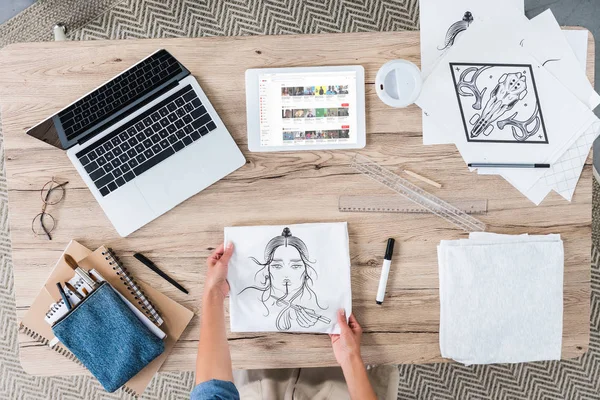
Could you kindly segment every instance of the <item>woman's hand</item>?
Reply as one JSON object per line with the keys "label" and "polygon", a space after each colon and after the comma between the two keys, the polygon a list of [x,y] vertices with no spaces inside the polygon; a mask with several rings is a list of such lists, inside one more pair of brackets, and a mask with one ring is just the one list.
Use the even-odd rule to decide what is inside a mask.
{"label": "woman's hand", "polygon": [[337,361],[341,366],[348,388],[351,400],[376,400],[377,398],[367,375],[366,369],[363,363],[360,351],[360,344],[362,333],[362,329],[353,315],[350,316],[348,323],[346,321],[344,309],[338,311],[338,323],[340,326],[340,334],[336,335],[330,334],[333,350]]}
{"label": "woman's hand", "polygon": [[341,308],[338,312],[338,323],[340,327],[340,334],[330,334],[331,341],[334,354],[338,363],[343,367],[354,361],[362,360],[361,358],[360,345],[362,333],[362,329],[353,314],[350,317],[348,323],[346,321],[345,311]]}
{"label": "woman's hand", "polygon": [[224,300],[229,294],[229,283],[227,282],[228,264],[234,249],[233,245],[230,241],[225,248],[222,243],[211,255],[207,260],[207,271],[205,280],[204,293],[205,296],[214,294],[220,297]]}

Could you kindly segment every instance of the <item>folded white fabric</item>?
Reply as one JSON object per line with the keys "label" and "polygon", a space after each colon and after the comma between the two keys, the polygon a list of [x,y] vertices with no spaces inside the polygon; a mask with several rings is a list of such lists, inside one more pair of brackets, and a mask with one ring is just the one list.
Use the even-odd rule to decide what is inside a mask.
{"label": "folded white fabric", "polygon": [[472,233],[470,238],[452,241],[442,241],[438,247],[440,290],[440,348],[442,356],[466,364],[510,363],[560,359],[562,340],[564,251],[560,235],[535,236],[531,235],[500,235],[485,233]]}
{"label": "folded white fabric", "polygon": [[236,247],[229,263],[228,278],[230,286],[230,324],[232,332],[255,332],[274,331],[328,333],[340,333],[336,312],[343,307],[348,317],[351,313],[352,296],[351,290],[349,244],[347,222],[291,225],[232,227],[225,227],[225,241],[232,241]]}

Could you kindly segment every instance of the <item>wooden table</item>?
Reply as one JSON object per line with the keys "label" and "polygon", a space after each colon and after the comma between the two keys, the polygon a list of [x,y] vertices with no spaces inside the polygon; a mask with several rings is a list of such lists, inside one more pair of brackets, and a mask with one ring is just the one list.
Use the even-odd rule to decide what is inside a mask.
{"label": "wooden table", "polygon": [[[439,309],[436,246],[441,239],[465,238],[466,234],[434,215],[340,213],[336,207],[340,193],[366,194],[391,193],[348,167],[353,151],[316,151],[268,154],[247,152],[244,74],[246,68],[362,64],[366,71],[367,146],[362,152],[398,172],[405,167],[443,183],[444,189],[425,188],[445,199],[489,198],[487,215],[480,216],[490,231],[501,233],[562,234],[565,250],[563,358],[573,358],[587,351],[589,329],[592,169],[589,157],[572,204],[553,193],[537,208],[500,177],[470,174],[454,146],[422,146],[420,110],[414,106],[404,109],[391,109],[378,100],[373,84],[378,68],[388,60],[402,58],[419,64],[419,32],[374,33],[187,39],[104,41],[17,44],[6,47],[0,54],[0,93],[8,185],[17,313],[22,318],[71,237],[93,249],[102,244],[112,245],[135,275],[199,313],[206,257],[223,238],[223,226],[336,221],[348,221],[352,264],[353,310],[364,328],[363,353],[366,363],[441,363],[438,341]],[[25,130],[159,48],[166,48],[193,72],[247,158],[247,165],[125,239],[119,237],[64,153],[25,135]],[[263,368],[335,365],[327,335],[273,333],[229,334],[233,363],[236,368]],[[42,206],[38,191],[52,176],[69,181],[65,201],[47,210],[59,221],[52,241],[32,235],[31,222]],[[21,334],[20,355],[25,370],[34,374],[78,373],[83,370],[66,360],[61,368],[49,368],[46,349]],[[200,319],[195,317],[165,364],[163,370],[193,370]],[[398,240],[384,306],[374,304],[385,243],[389,236]],[[143,267],[132,255],[136,250],[146,254],[190,290],[188,297]],[[593,42],[590,36],[589,77],[593,74]]]}

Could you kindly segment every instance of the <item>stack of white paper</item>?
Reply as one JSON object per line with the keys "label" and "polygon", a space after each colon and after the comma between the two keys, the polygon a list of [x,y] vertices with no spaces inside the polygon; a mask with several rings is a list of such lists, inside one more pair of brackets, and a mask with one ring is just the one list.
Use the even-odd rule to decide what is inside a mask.
{"label": "stack of white paper", "polygon": [[484,233],[472,233],[468,239],[441,242],[438,248],[440,287],[440,348],[442,356],[466,364],[513,363],[560,359],[562,341],[563,285],[564,253],[560,235],[533,236],[523,235],[515,236]]}
{"label": "stack of white paper", "polygon": [[423,110],[423,144],[455,144],[466,163],[530,163],[551,164],[551,169],[479,169],[479,173],[500,175],[538,205],[552,189],[570,201],[594,139],[600,131],[600,125],[592,110],[600,103],[600,99],[585,75],[587,31],[562,31],[551,12],[547,11],[529,21],[523,14],[523,0],[512,0],[508,3],[467,0],[449,2],[442,0],[421,0],[421,44],[424,85],[417,103]]}

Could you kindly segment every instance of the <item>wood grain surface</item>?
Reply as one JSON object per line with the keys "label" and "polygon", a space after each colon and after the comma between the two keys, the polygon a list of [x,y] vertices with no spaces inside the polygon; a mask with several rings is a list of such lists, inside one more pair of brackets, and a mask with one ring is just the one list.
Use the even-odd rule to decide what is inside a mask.
{"label": "wood grain surface", "polygon": [[[382,194],[391,193],[348,167],[354,151],[313,151],[286,153],[249,153],[247,149],[244,74],[246,68],[361,64],[366,70],[367,147],[360,151],[399,173],[405,168],[431,178],[443,185],[442,190],[426,185],[425,189],[447,200],[471,198],[488,198],[488,214],[476,216],[488,225],[488,230],[499,233],[562,234],[565,250],[563,358],[575,357],[587,351],[589,328],[592,176],[591,156],[587,162],[571,204],[553,192],[538,208],[499,176],[480,176],[470,173],[453,145],[422,146],[421,113],[415,105],[405,109],[391,109],[377,99],[373,85],[377,69],[388,60],[400,58],[420,64],[419,31],[320,35],[38,43],[9,45],[0,52],[0,97],[8,182],[14,278],[18,318],[22,318],[70,238],[94,249],[103,244],[113,247],[136,278],[146,281],[199,314],[206,256],[222,241],[224,226],[340,221],[348,221],[352,267],[353,310],[364,329],[362,352],[366,363],[441,363],[438,341],[439,308],[436,245],[443,239],[465,238],[467,234],[432,214],[338,213],[337,204],[340,194]],[[166,48],[194,74],[247,158],[247,165],[126,238],[120,238],[63,152],[25,135],[27,129],[159,48]],[[268,368],[336,365],[327,335],[278,333],[229,334],[234,368]],[[42,207],[39,190],[51,177],[69,181],[65,201],[47,209],[58,221],[52,241],[33,235],[30,222]],[[23,366],[29,373],[46,375],[83,373],[81,368],[66,360],[48,361],[46,348],[21,334],[20,353]],[[200,318],[195,317],[162,369],[167,370],[194,370]],[[377,307],[375,297],[387,237],[396,237],[397,243],[385,303]],[[133,252],[143,253],[191,291],[187,297],[132,258]],[[587,75],[593,77],[594,44],[590,34]]]}

